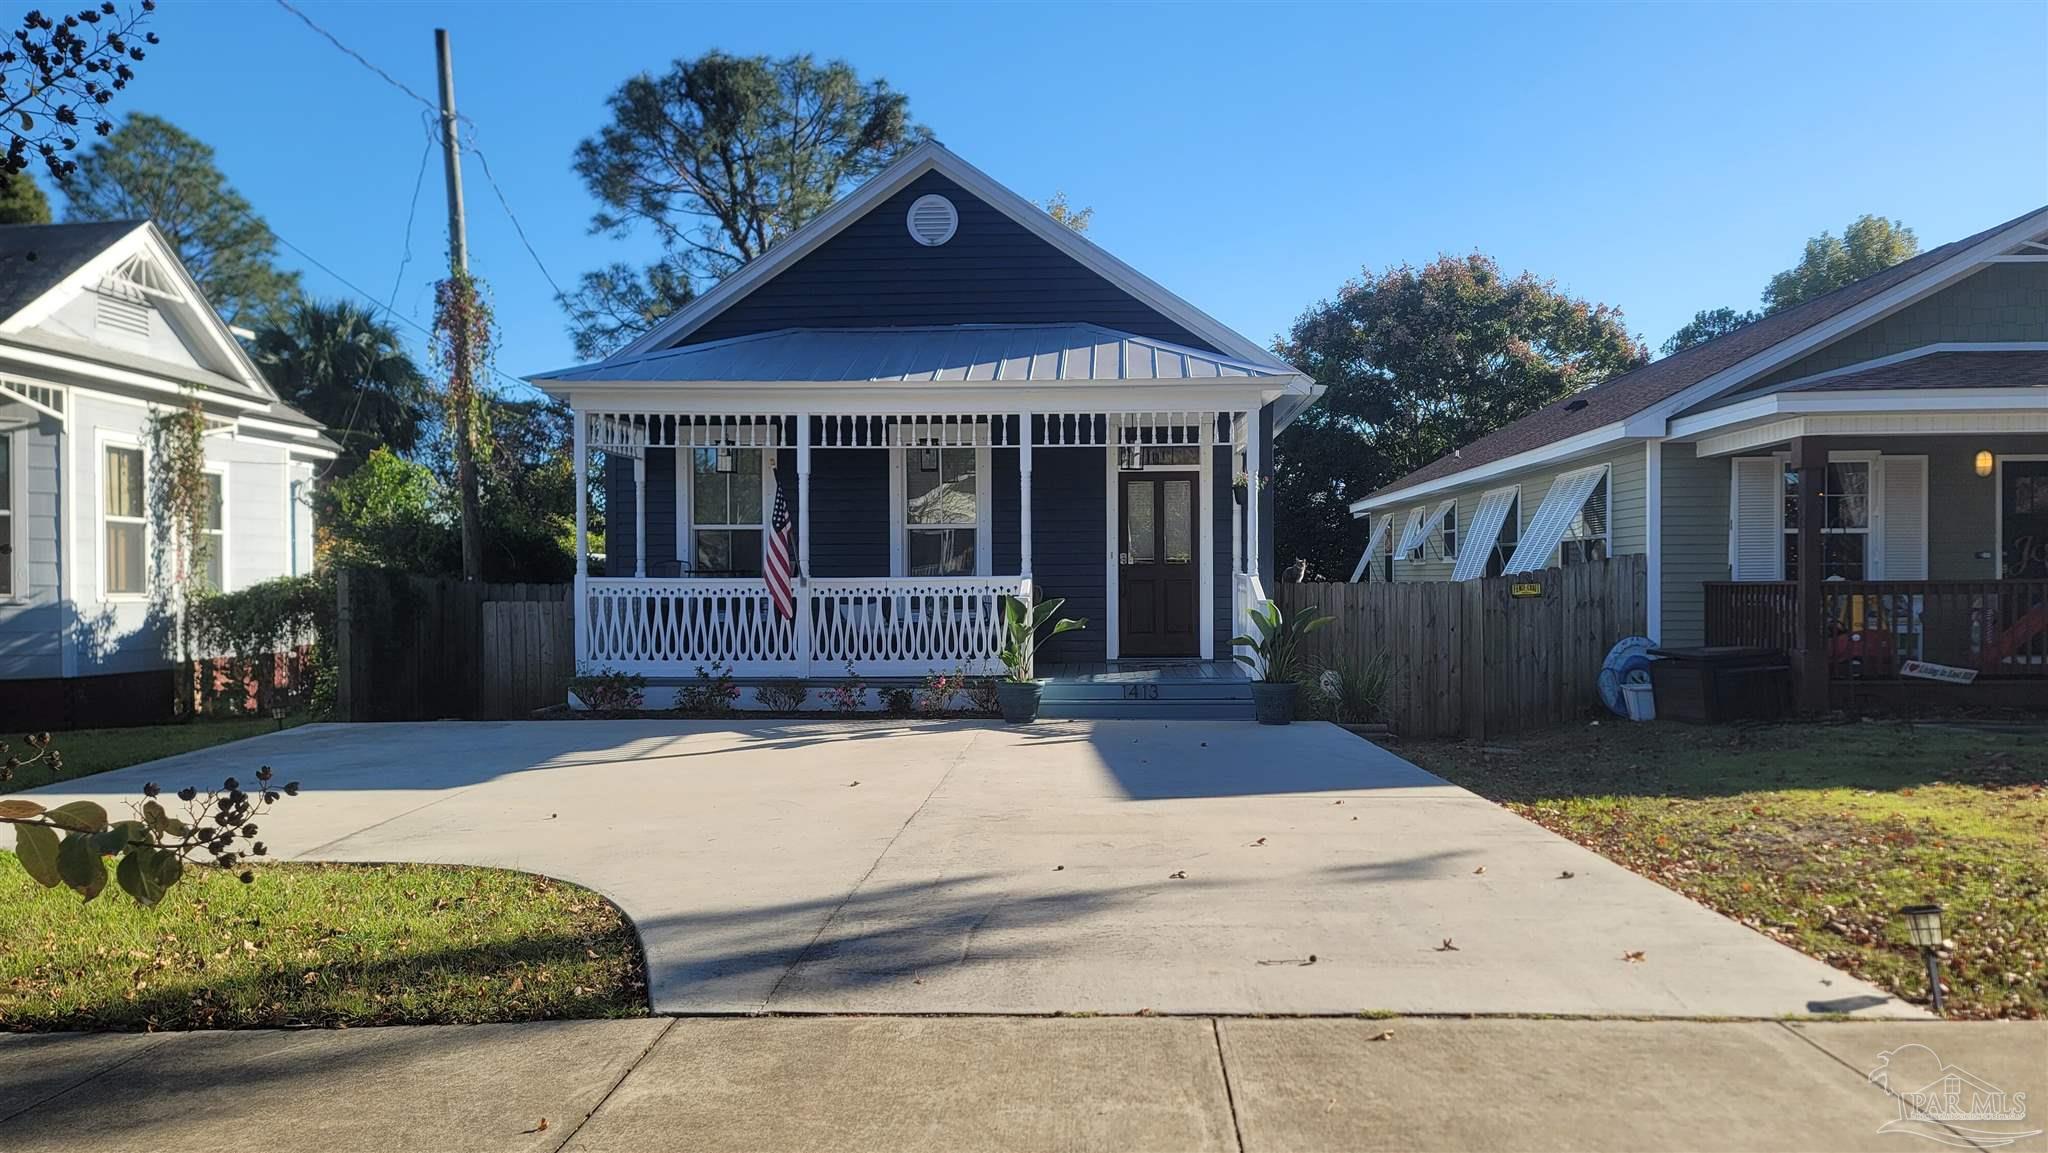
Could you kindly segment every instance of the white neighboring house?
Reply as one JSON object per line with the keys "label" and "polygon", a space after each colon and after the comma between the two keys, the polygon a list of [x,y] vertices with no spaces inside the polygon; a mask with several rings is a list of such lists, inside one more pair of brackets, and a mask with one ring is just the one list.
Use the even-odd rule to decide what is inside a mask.
{"label": "white neighboring house", "polygon": [[170,664],[151,626],[154,530],[147,511],[150,412],[199,399],[207,422],[204,457],[215,482],[215,558],[200,576],[228,591],[274,577],[311,571],[313,539],[309,499],[312,479],[337,449],[314,420],[282,403],[203,295],[158,229],[146,222],[0,226],[0,720],[10,720],[66,683],[164,670]]}

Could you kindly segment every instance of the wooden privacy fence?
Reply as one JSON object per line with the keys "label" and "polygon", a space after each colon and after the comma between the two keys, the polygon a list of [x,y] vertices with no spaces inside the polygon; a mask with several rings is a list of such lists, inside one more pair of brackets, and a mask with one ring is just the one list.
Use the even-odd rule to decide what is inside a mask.
{"label": "wooden privacy fence", "polygon": [[1592,564],[1493,579],[1458,582],[1280,584],[1274,596],[1289,614],[1311,605],[1336,618],[1306,642],[1308,664],[1387,662],[1387,720],[1396,732],[1409,735],[1486,737],[1557,725],[1601,708],[1596,679],[1607,652],[1621,637],[1645,634],[1647,627],[1646,558],[1630,555]]}
{"label": "wooden privacy fence", "polygon": [[349,721],[511,718],[565,701],[573,666],[572,584],[469,584],[453,578],[430,578],[382,570],[354,568],[337,572],[337,713]]}

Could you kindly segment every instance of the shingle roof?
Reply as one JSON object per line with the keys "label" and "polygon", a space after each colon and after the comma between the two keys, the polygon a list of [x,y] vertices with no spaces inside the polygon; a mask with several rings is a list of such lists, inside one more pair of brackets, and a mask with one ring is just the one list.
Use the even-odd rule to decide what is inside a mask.
{"label": "shingle roof", "polygon": [[13,316],[112,244],[142,225],[141,220],[40,225],[0,225],[0,321]]}
{"label": "shingle roof", "polygon": [[787,329],[609,360],[534,377],[535,382],[811,382],[818,383],[1143,381],[1228,378],[1294,378],[1274,369],[1090,324],[1049,324],[840,329]]}
{"label": "shingle roof", "polygon": [[1374,496],[1456,474],[1626,419],[1722,371],[1833,318],[2041,211],[2037,209],[1974,235],[1928,251],[1877,274],[1568,396],[1378,489]]}
{"label": "shingle roof", "polygon": [[2003,351],[1943,351],[1875,367],[1832,374],[1786,384],[1778,392],[1824,392],[1899,389],[1931,389],[2048,387],[2048,350],[2007,350]]}

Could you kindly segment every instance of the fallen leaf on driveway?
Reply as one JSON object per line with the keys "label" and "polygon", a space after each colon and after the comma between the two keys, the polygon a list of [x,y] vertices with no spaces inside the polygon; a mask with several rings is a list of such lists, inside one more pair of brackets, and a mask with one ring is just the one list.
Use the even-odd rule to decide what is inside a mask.
{"label": "fallen leaf on driveway", "polygon": [[1447,937],[1443,939],[1442,943],[1435,951],[1459,951],[1459,947],[1454,945],[1452,938]]}
{"label": "fallen leaf on driveway", "polygon": [[1064,864],[1061,865],[1057,865],[1054,867],[1054,871],[1064,871]]}
{"label": "fallen leaf on driveway", "polygon": [[1393,1030],[1384,1030],[1368,1039],[1372,1041],[1389,1041],[1395,1038]]}
{"label": "fallen leaf on driveway", "polygon": [[1262,847],[1266,842],[1267,838],[1262,836],[1250,843],[1247,847]]}
{"label": "fallen leaf on driveway", "polygon": [[523,1131],[526,1134],[533,1134],[547,1131],[549,1127],[549,1122],[545,1117],[541,1117],[536,1127]]}
{"label": "fallen leaf on driveway", "polygon": [[849,783],[846,787],[855,787],[861,783],[858,779]]}
{"label": "fallen leaf on driveway", "polygon": [[1561,871],[1559,879],[1572,879],[1575,877],[1575,873],[1569,870]]}
{"label": "fallen leaf on driveway", "polygon": [[1473,875],[1482,875],[1486,873],[1486,868],[1484,865],[1480,865],[1473,870]]}
{"label": "fallen leaf on driveway", "polygon": [[1185,870],[1181,870],[1170,874],[1168,879],[1186,879],[1187,875]]}
{"label": "fallen leaf on driveway", "polygon": [[1644,950],[1635,950],[1633,951],[1625,951],[1622,956],[1623,961],[1631,963],[1641,963],[1647,958]]}

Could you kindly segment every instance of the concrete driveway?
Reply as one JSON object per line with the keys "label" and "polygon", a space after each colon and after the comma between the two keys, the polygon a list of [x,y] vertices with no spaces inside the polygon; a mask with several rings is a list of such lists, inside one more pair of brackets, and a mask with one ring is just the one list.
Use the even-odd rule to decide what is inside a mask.
{"label": "concrete driveway", "polygon": [[662,1012],[1335,1014],[1362,1012],[1770,1016],[1824,1012],[1919,1015],[1918,1008],[1757,934],[1343,731],[1320,723],[1273,729],[1232,722],[1073,721],[1018,728],[976,723],[562,721],[311,726],[99,776],[64,796],[133,797],[146,779],[174,788],[270,765],[307,788],[265,822],[274,852],[303,859],[479,863],[554,875],[605,892],[635,921],[646,947],[653,1007]]}

